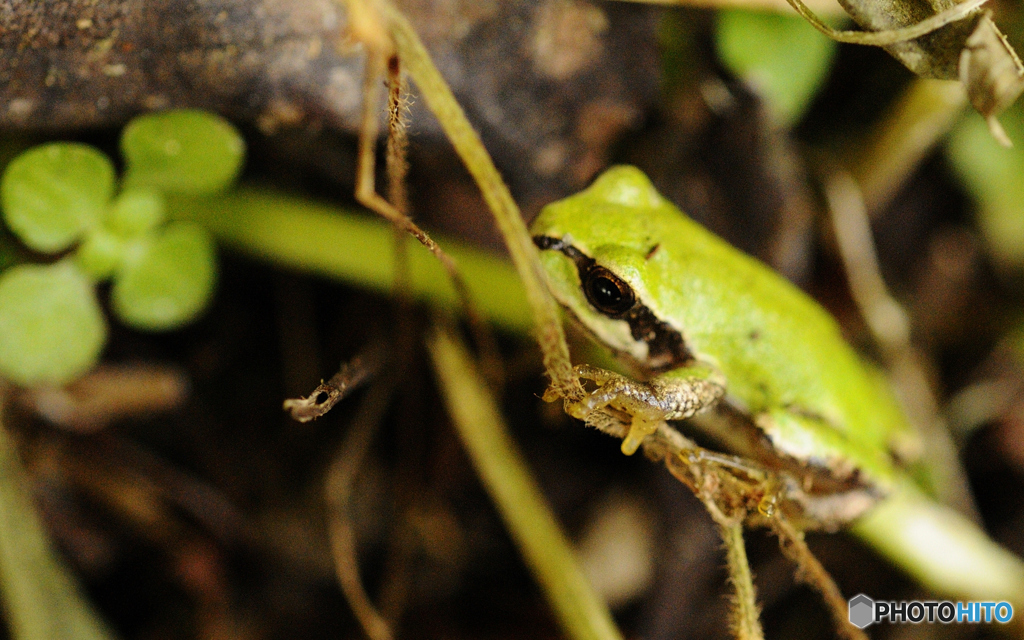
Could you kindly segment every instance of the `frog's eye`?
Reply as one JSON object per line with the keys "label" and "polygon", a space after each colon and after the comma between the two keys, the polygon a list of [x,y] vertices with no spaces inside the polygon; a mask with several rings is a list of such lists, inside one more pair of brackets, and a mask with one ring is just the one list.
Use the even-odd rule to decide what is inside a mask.
{"label": "frog's eye", "polygon": [[624,313],[633,307],[635,300],[634,292],[628,284],[603,267],[595,267],[587,271],[584,279],[583,288],[589,302],[599,311],[610,316],[616,316]]}

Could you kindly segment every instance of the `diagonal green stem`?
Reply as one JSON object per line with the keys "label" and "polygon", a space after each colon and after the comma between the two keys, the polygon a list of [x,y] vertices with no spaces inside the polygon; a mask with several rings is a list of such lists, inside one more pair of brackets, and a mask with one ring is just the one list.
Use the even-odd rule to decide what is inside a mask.
{"label": "diagonal green stem", "polygon": [[438,330],[430,337],[428,345],[449,412],[462,441],[484,485],[505,521],[510,532],[544,591],[566,633],[575,640],[620,640],[621,636],[606,606],[587,581],[569,544],[502,420],[500,412],[463,345],[449,332]]}
{"label": "diagonal green stem", "polygon": [[572,371],[569,355],[556,305],[547,290],[531,239],[518,207],[476,132],[469,122],[446,82],[433,64],[428,53],[412,27],[401,13],[388,2],[381,2],[397,50],[411,77],[419,88],[427,105],[435,115],[468,170],[478,184],[504,238],[514,264],[523,282],[538,331],[537,337],[543,353],[545,367],[554,385],[566,396],[574,399],[582,396],[582,389]]}

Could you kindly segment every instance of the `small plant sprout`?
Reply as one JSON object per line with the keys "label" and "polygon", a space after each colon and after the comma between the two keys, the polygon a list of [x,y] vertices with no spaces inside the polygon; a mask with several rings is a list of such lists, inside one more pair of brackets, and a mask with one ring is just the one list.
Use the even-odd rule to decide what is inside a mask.
{"label": "small plant sprout", "polygon": [[119,191],[113,163],[101,151],[81,143],[53,142],[32,148],[12,160],[0,181],[0,204],[6,226],[38,259],[14,265],[0,273],[0,375],[21,386],[64,385],[86,372],[98,361],[108,329],[95,286],[111,280],[111,309],[120,321],[135,328],[154,331],[175,329],[197,318],[210,302],[216,279],[214,244],[207,230],[191,222],[166,221],[167,197],[214,195],[231,187],[240,171],[244,155],[244,140],[230,123],[215,115],[191,109],[142,115],[127,125],[120,143],[126,166]]}

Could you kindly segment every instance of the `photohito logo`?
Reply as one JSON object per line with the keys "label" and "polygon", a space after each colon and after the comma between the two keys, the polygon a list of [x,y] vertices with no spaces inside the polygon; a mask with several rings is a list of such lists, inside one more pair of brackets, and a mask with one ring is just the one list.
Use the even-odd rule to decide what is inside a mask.
{"label": "photohito logo", "polygon": [[1007,602],[896,601],[876,601],[863,594],[858,594],[848,601],[849,622],[862,630],[871,624],[887,621],[891,623],[953,623],[974,623],[989,622],[1008,623],[1013,617],[1013,606]]}

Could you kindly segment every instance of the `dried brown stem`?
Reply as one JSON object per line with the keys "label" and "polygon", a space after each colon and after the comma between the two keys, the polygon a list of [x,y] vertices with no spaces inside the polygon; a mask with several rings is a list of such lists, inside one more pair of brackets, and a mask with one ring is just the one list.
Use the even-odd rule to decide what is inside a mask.
{"label": "dried brown stem", "polygon": [[[397,54],[390,54],[385,65],[383,55],[370,49],[367,58],[363,90],[364,107],[360,132],[355,197],[360,203],[386,219],[397,229],[414,237],[437,258],[451,280],[476,346],[480,350],[489,381],[496,382],[500,376],[501,367],[496,342],[473,301],[469,289],[454,260],[422,229],[410,218],[405,180],[408,170],[407,154],[408,140],[403,114],[407,106],[401,60]],[[386,74],[388,85],[388,130],[386,156],[390,203],[376,192],[375,183],[376,164],[375,153],[378,132],[377,109],[379,102],[379,79]],[[403,276],[399,273],[396,284],[402,288]],[[401,269],[402,258],[400,252],[397,263]]]}
{"label": "dried brown stem", "polygon": [[367,594],[359,575],[354,523],[351,515],[350,500],[357,473],[365,458],[394,388],[391,380],[385,380],[373,388],[363,401],[328,471],[324,485],[324,498],[328,509],[330,542],[337,578],[345,597],[368,637],[372,640],[391,640],[393,633],[387,620],[379,613]]}
{"label": "dried brown stem", "polygon": [[782,552],[798,566],[797,577],[819,592],[833,617],[838,633],[848,640],[868,640],[867,634],[853,626],[848,619],[848,605],[831,576],[809,549],[801,532],[797,531],[780,513],[768,520],[773,532],[778,536]]}
{"label": "dried brown stem", "polygon": [[764,636],[759,617],[760,609],[756,600],[756,590],[747,558],[743,536],[743,527],[749,508],[751,491],[744,484],[764,484],[762,471],[741,459],[709,451],[697,446],[663,422],[656,433],[645,445],[645,453],[656,459],[663,458],[667,468],[674,476],[688,486],[701,501],[717,525],[725,548],[730,583],[734,590],[730,604],[730,626],[737,640],[761,640]]}
{"label": "dried brown stem", "polygon": [[367,56],[366,73],[363,90],[364,108],[359,143],[357,174],[356,199],[365,206],[386,219],[398,228],[411,235],[435,255],[451,278],[460,298],[468,306],[467,315],[473,316],[476,312],[471,310],[470,297],[453,259],[444,252],[425,231],[420,228],[401,210],[380,196],[375,189],[375,150],[378,133],[377,112],[379,101],[378,81],[383,75],[384,64],[383,57],[371,51]]}
{"label": "dried brown stem", "polygon": [[[820,593],[833,616],[839,633],[849,640],[868,640],[865,634],[848,623],[847,616],[847,603],[829,574],[808,548],[801,533],[792,526],[781,509],[765,508],[766,503],[774,502],[775,492],[773,488],[781,485],[773,475],[750,461],[701,448],[666,423],[662,423],[654,435],[644,442],[644,449],[649,458],[663,461],[670,473],[694,492],[718,526],[727,554],[727,564],[734,593],[730,613],[734,635],[738,638],[762,638],[763,634],[760,625],[756,594],[743,543],[742,530],[749,514],[756,514],[757,522],[767,522],[778,537],[784,554],[797,564],[799,577]],[[601,413],[587,423],[615,437],[623,437],[628,429],[615,415]]]}
{"label": "dried brown stem", "polygon": [[[740,9],[764,11],[771,11],[788,14],[792,9],[789,3],[785,0],[625,0],[632,2],[647,4],[684,7],[695,7],[721,10],[728,9]],[[805,4],[812,10],[819,14],[832,16],[844,14],[842,8],[835,0],[806,0]]]}
{"label": "dried brown stem", "polygon": [[537,330],[536,336],[542,351],[545,368],[560,396],[577,401],[584,394],[578,378],[574,375],[557,307],[546,287],[536,251],[520,212],[508,188],[451,90],[438,71],[415,31],[401,12],[384,0],[378,6],[386,21],[395,45],[424,98],[478,186],[505,240],[513,262],[525,287]]}
{"label": "dried brown stem", "polygon": [[388,100],[387,104],[388,122],[388,132],[386,150],[386,168],[388,179],[388,198],[398,211],[408,214],[409,210],[406,182],[409,167],[407,158],[408,142],[407,122],[406,117],[408,110],[408,99],[404,84],[400,62],[397,56],[391,56],[388,61],[387,71]]}
{"label": "dried brown stem", "polygon": [[341,366],[338,372],[326,382],[322,382],[310,395],[300,398],[286,399],[283,404],[284,410],[288,411],[294,420],[305,423],[320,417],[325,414],[352,391],[378,372],[386,359],[383,343],[377,343]]}
{"label": "dried brown stem", "polygon": [[822,21],[800,0],[787,0],[794,9],[818,31],[838,42],[883,47],[916,39],[966,17],[980,8],[988,0],[966,0],[916,23],[905,27],[878,31],[842,31],[834,29]]}

